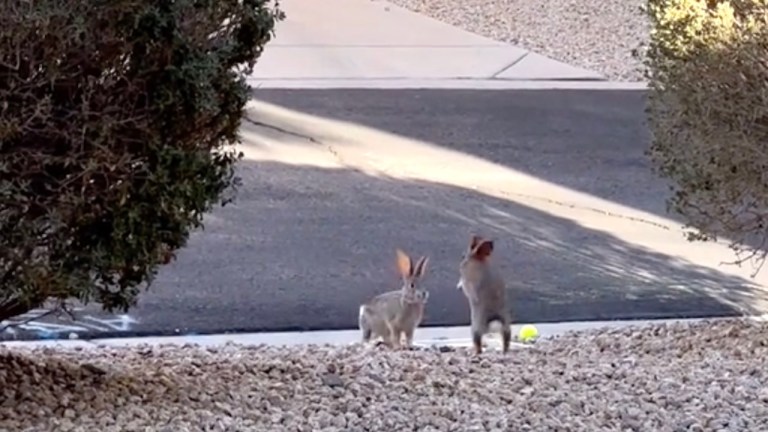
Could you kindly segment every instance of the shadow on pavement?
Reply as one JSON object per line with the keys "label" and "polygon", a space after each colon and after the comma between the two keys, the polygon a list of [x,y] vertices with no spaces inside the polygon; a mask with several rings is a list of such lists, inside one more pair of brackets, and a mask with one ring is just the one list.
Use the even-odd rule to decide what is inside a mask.
{"label": "shadow on pavement", "polygon": [[425,325],[458,325],[468,323],[468,309],[462,294],[455,289],[458,261],[471,232],[479,232],[496,239],[496,262],[508,281],[513,315],[515,322],[717,316],[751,312],[758,290],[748,281],[632,245],[611,236],[513,202],[493,198],[471,190],[422,182],[409,182],[364,174],[359,171],[317,168],[270,162],[244,161],[239,169],[245,184],[234,205],[218,209],[206,219],[206,231],[197,233],[176,262],[162,270],[151,293],[145,295],[136,311],[141,318],[140,329],[160,333],[160,329],[181,328],[183,332],[196,332],[329,329],[355,328],[358,304],[374,294],[399,287],[394,265],[394,248],[401,247],[413,254],[429,254],[432,258],[425,284],[431,292]]}
{"label": "shadow on pavement", "polygon": [[669,193],[666,183],[653,173],[644,152],[648,147],[649,135],[645,122],[645,90],[449,90],[429,89],[377,90],[373,89],[291,90],[260,89],[254,93],[256,99],[317,116],[349,122],[432,143],[441,147],[471,154],[553,183],[674,220],[681,220],[676,214],[667,214],[664,199]]}
{"label": "shadow on pavement", "polygon": [[[646,142],[640,116],[642,94],[617,95],[612,92],[570,92],[559,98],[547,92],[495,91],[481,94],[471,91],[341,91],[286,91],[280,90],[278,103],[312,114],[340,118],[428,141],[461,152],[456,154],[421,153],[422,159],[438,155],[444,159],[425,162],[442,173],[424,171],[431,167],[408,167],[414,152],[426,151],[400,139],[378,141],[364,148],[352,141],[367,138],[333,137],[348,154],[329,156],[329,147],[306,137],[274,131],[271,147],[251,142],[261,159],[243,161],[238,168],[244,183],[234,204],[207,214],[205,231],[196,232],[176,262],[162,268],[151,290],[143,295],[130,317],[136,321],[128,330],[84,332],[81,337],[355,328],[359,302],[400,285],[394,267],[394,249],[400,247],[412,254],[428,254],[432,257],[425,284],[432,293],[424,325],[467,325],[469,312],[463,295],[455,289],[458,261],[471,233],[478,232],[496,240],[495,261],[507,279],[514,322],[703,317],[765,312],[766,291],[755,282],[627,242],[617,235],[653,235],[653,244],[664,250],[664,241],[679,241],[678,234],[624,223],[612,235],[605,226],[592,229],[569,218],[576,211],[564,206],[550,212],[477,190],[423,180],[396,178],[378,171],[346,168],[340,158],[350,156],[363,167],[368,157],[379,158],[372,166],[422,170],[419,174],[439,177],[487,174],[474,172],[484,165],[461,154],[466,152],[511,168],[493,171],[507,182],[516,170],[633,207],[662,214],[664,188],[649,170],[642,154]],[[401,146],[387,155],[373,154],[376,145]],[[469,172],[446,172],[445,161],[466,167]],[[268,100],[273,91],[259,90],[260,99]],[[245,122],[243,132],[256,133]],[[602,220],[588,215],[582,221]]]}

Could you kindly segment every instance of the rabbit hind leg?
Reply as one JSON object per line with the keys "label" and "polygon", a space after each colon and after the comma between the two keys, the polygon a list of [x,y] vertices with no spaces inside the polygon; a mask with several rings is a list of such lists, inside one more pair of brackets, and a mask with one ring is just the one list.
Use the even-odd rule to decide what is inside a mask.
{"label": "rabbit hind leg", "polygon": [[481,354],[483,350],[482,343],[482,338],[488,331],[488,327],[489,321],[486,316],[482,311],[473,308],[471,311],[471,330],[472,342],[475,354],[477,355]]}
{"label": "rabbit hind leg", "polygon": [[413,340],[415,329],[413,328],[409,328],[404,330],[403,329],[403,333],[405,338],[405,346],[407,349],[411,349],[413,345]]}
{"label": "rabbit hind leg", "polygon": [[485,326],[479,325],[473,323],[471,330],[472,342],[474,348],[474,352],[478,355],[482,353],[483,349],[482,344],[482,339],[486,332]]}
{"label": "rabbit hind leg", "polygon": [[384,339],[389,341],[389,346],[394,350],[400,349],[401,345],[401,333],[400,329],[396,327],[393,323],[387,322],[386,329],[387,327],[387,334]]}
{"label": "rabbit hind leg", "polygon": [[506,354],[509,350],[511,342],[511,329],[509,325],[508,324],[503,327],[501,332],[502,338],[502,351]]}

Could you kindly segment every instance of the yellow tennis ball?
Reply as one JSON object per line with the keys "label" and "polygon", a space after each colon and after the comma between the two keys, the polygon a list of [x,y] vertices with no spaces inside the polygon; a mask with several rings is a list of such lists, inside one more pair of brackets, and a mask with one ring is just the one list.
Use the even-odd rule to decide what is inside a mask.
{"label": "yellow tennis ball", "polygon": [[538,336],[538,331],[535,326],[530,324],[526,324],[521,327],[519,331],[519,339],[524,342],[529,342],[535,340]]}

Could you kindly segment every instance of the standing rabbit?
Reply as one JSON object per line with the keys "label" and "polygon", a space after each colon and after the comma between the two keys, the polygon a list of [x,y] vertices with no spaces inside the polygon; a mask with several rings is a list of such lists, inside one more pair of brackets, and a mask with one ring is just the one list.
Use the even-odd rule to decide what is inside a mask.
{"label": "standing rabbit", "polygon": [[476,355],[482,352],[481,342],[484,335],[489,332],[490,324],[495,321],[501,324],[502,328],[501,332],[504,352],[508,351],[511,339],[510,317],[506,307],[505,284],[501,276],[495,271],[490,262],[490,258],[494,247],[493,242],[473,234],[467,251],[463,256],[459,266],[460,277],[456,289],[461,289],[467,298],[470,306],[472,339]]}
{"label": "standing rabbit", "polygon": [[420,325],[429,293],[425,290],[418,287],[419,281],[424,274],[428,261],[428,257],[422,256],[414,266],[410,257],[398,248],[396,252],[398,270],[402,278],[403,284],[401,289],[391,291],[378,295],[359,307],[359,326],[362,331],[364,342],[368,342],[374,336],[380,336],[387,345],[396,349],[400,348],[403,334],[406,340],[406,347],[411,347],[415,329]]}

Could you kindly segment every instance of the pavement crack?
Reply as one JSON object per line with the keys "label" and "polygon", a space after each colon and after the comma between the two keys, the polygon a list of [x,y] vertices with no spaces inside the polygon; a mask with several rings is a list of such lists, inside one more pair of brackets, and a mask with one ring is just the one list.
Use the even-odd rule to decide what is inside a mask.
{"label": "pavement crack", "polygon": [[[517,197],[546,202],[555,205],[575,209],[585,210],[601,214],[606,216],[618,218],[646,224],[669,231],[672,229],[669,226],[638,217],[629,216],[604,210],[598,208],[567,203],[560,201],[533,195],[508,192],[497,190],[495,192],[508,197]],[[311,136],[266,123],[254,120],[244,115],[245,120],[253,125],[270,129],[281,133],[300,138],[321,146],[333,156],[339,164],[346,167],[350,166],[345,160],[338,150],[333,146]],[[392,175],[388,170],[381,170],[383,174]],[[477,186],[474,189],[486,189]]]}
{"label": "pavement crack", "polygon": [[292,131],[278,126],[254,120],[247,116],[242,117],[248,122],[255,126],[262,127],[273,130],[278,132],[296,137],[305,139],[313,143],[322,144],[320,141],[311,136]]}
{"label": "pavement crack", "polygon": [[508,196],[515,196],[528,199],[537,200],[560,206],[570,208],[590,211],[611,217],[628,220],[635,222],[647,224],[664,230],[671,231],[671,227],[667,225],[662,224],[639,217],[629,216],[600,209],[599,208],[567,203],[560,201],[533,195],[506,192],[502,191],[498,191],[500,194]]}
{"label": "pavement crack", "polygon": [[496,79],[499,75],[515,66],[530,54],[530,52],[527,52],[521,55],[521,56],[491,75],[488,79]]}
{"label": "pavement crack", "polygon": [[310,142],[324,147],[337,161],[341,166],[348,166],[341,155],[333,146],[306,134],[304,134],[290,130],[274,125],[254,120],[247,116],[244,116],[243,119],[252,125],[269,129],[288,135],[304,139]]}

